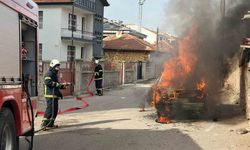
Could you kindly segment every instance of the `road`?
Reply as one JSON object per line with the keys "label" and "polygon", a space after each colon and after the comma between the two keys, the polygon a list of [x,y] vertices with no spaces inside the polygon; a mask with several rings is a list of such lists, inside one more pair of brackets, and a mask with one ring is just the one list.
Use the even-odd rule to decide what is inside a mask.
{"label": "road", "polygon": [[[140,84],[135,84],[127,85],[114,89],[106,90],[104,96],[96,96],[86,99],[89,102],[90,106],[84,109],[58,116],[56,123],[60,126],[58,129],[54,129],[50,131],[46,131],[36,134],[34,142],[34,150],[120,150],[199,150],[203,149],[212,150],[241,150],[250,149],[250,134],[241,135],[237,134],[237,130],[248,125],[242,116],[217,122],[200,120],[193,121],[189,120],[181,121],[174,121],[174,123],[168,124],[159,124],[155,122],[156,116],[156,110],[148,105],[145,112],[139,112],[139,107],[145,104],[146,100],[148,97],[148,92],[152,84],[150,83],[142,83]],[[82,104],[70,99],[66,100],[63,100],[59,103],[62,109]],[[20,150],[27,150],[27,145],[22,137],[20,144]],[[40,115],[36,120],[35,125],[37,130],[39,128],[42,118]],[[40,108],[44,109],[42,102]]]}

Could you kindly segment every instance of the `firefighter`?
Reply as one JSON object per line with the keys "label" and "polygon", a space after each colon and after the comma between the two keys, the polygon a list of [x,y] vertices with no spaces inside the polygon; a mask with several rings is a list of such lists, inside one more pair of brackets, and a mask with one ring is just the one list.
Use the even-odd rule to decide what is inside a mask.
{"label": "firefighter", "polygon": [[46,100],[47,104],[47,106],[41,126],[43,127],[41,128],[52,127],[50,128],[56,127],[58,127],[54,125],[54,122],[57,116],[58,110],[58,102],[59,98],[63,98],[62,94],[60,91],[60,89],[64,89],[68,86],[65,84],[61,84],[58,80],[57,74],[60,69],[60,64],[59,60],[55,59],[53,59],[50,63],[50,67],[49,69],[44,76],[44,96]]}
{"label": "firefighter", "polygon": [[102,96],[103,94],[102,84],[103,78],[103,71],[102,67],[99,63],[99,60],[97,59],[94,60],[95,64],[95,81],[96,93],[98,96]]}

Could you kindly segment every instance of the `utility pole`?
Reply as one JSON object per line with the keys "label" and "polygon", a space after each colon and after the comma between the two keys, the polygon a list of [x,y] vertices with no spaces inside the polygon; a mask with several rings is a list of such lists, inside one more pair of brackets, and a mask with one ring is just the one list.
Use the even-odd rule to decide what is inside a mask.
{"label": "utility pole", "polygon": [[157,26],[157,30],[156,43],[156,51],[159,51],[159,28]]}
{"label": "utility pole", "polygon": [[72,10],[71,23],[71,32],[72,30],[71,35],[72,33],[71,38],[71,45],[73,48],[74,44],[74,34],[73,25],[74,27],[73,22],[73,18],[75,10],[74,3],[74,2],[73,0],[72,6]]}
{"label": "utility pole", "polygon": [[74,60],[71,60],[70,58],[70,67],[69,65],[71,72],[71,78],[72,84],[71,89],[70,89],[73,94],[75,87],[75,77],[74,79],[75,73],[75,66],[74,62],[75,58],[75,55],[76,51],[75,53],[74,42],[74,29],[73,25],[74,27],[73,21],[74,17],[73,17],[75,14],[75,0],[73,0],[72,3],[72,9],[71,24],[71,45],[70,50],[71,48],[71,54],[73,49],[74,51]]}
{"label": "utility pole", "polygon": [[142,15],[143,9],[143,5],[145,1],[146,0],[139,0],[138,5],[139,3],[139,32],[141,32],[142,22]]}
{"label": "utility pole", "polygon": [[222,19],[223,18],[225,17],[226,9],[226,1],[225,0],[221,0],[220,8],[221,12]]}

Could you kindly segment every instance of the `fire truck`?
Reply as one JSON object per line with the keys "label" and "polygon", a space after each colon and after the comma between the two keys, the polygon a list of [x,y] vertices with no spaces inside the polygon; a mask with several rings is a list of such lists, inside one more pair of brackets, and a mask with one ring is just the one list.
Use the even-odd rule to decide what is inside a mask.
{"label": "fire truck", "polygon": [[31,0],[0,0],[0,150],[16,150],[19,146],[19,136],[31,136],[33,139],[34,131],[34,111],[36,108],[38,97],[38,87],[37,89],[38,81],[38,54],[37,33],[38,11],[38,6]]}

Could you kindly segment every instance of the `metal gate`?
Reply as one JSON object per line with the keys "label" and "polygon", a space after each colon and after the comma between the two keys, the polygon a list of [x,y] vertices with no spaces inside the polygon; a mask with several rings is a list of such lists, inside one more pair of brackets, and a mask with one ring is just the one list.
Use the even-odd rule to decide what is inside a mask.
{"label": "metal gate", "polygon": [[58,76],[60,84],[61,83],[71,83],[71,85],[66,89],[61,90],[61,91],[64,97],[65,96],[73,95],[74,91],[74,84],[75,70],[75,66],[74,62],[62,62],[60,66],[60,71]]}

